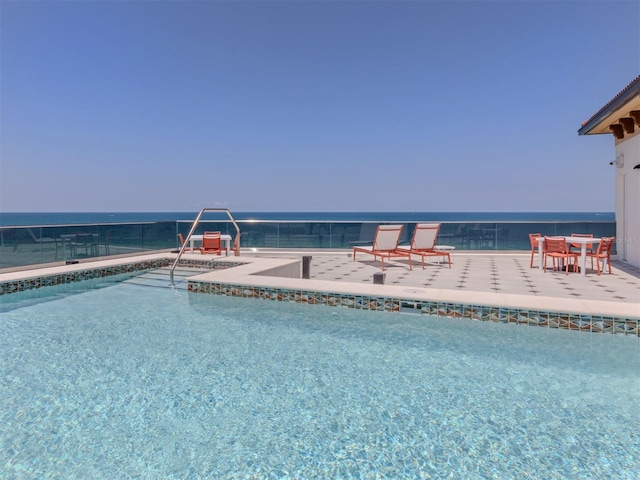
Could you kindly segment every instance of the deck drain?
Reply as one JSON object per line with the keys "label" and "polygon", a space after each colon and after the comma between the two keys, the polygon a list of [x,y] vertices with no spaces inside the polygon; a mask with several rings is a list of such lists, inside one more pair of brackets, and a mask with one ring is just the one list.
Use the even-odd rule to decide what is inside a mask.
{"label": "deck drain", "polygon": [[425,293],[425,291],[424,290],[416,289],[404,289],[403,292],[410,293]]}

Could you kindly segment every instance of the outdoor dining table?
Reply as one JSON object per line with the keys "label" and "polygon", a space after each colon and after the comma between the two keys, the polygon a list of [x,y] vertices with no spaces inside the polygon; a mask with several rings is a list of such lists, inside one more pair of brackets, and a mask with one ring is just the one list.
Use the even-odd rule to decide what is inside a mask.
{"label": "outdoor dining table", "polygon": [[[69,256],[72,258],[76,256],[77,252],[76,248],[85,248],[86,254],[90,250],[92,256],[98,256],[99,252],[98,240],[100,236],[96,233],[82,234],[72,233],[74,234],[62,234],[56,241],[56,258],[57,256],[57,249],[58,241],[62,249],[63,260],[67,260],[67,248],[69,251]],[[75,242],[79,236],[82,237],[90,237],[91,240],[81,245],[76,245]]]}
{"label": "outdoor dining table", "polygon": [[[220,237],[225,250],[227,256],[231,247],[231,235],[226,234],[222,234]],[[194,252],[195,240],[202,242],[203,235],[191,235],[189,242],[189,248],[190,252]]]}
{"label": "outdoor dining table", "polygon": [[[598,244],[602,239],[598,237],[582,237],[566,236],[565,239],[567,243],[576,244],[580,244],[581,248],[580,253],[580,272],[581,276],[586,276],[586,248],[588,244]],[[544,267],[543,257],[544,247],[544,235],[538,238],[539,251],[542,253],[539,256],[539,267],[542,271]]]}

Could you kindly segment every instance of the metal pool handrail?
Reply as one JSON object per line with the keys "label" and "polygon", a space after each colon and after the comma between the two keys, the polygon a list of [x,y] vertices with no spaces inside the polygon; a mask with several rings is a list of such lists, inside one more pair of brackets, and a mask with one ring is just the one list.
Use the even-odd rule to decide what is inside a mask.
{"label": "metal pool handrail", "polygon": [[216,211],[226,212],[229,218],[235,227],[237,234],[235,243],[237,247],[236,254],[239,255],[239,249],[240,229],[234,218],[229,210],[225,208],[202,208],[194,221],[192,226],[173,263],[170,272],[171,285],[174,286],[174,271],[192,235],[196,229],[204,212]]}

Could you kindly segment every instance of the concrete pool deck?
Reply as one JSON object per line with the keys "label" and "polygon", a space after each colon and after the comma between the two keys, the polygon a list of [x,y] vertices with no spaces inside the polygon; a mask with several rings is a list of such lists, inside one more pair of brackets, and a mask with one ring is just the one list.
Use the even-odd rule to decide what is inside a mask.
{"label": "concrete pool deck", "polygon": [[[612,274],[604,273],[599,276],[589,268],[584,276],[574,273],[540,271],[534,261],[534,268],[529,268],[530,252],[457,252],[454,256],[451,270],[445,262],[427,263],[423,271],[420,262],[414,262],[413,270],[409,270],[406,259],[398,259],[386,262],[384,272],[371,255],[359,255],[355,261],[350,250],[290,251],[274,250],[242,251],[240,257],[211,255],[187,254],[182,257],[186,260],[241,263],[233,268],[192,274],[190,281],[252,286],[266,288],[299,290],[380,297],[392,297],[435,302],[448,302],[455,304],[491,305],[516,309],[561,311],[581,314],[640,318],[640,270],[618,260],[612,261]],[[0,273],[0,283],[45,275],[62,274],[90,268],[102,268],[129,262],[168,258],[175,258],[175,254],[164,252],[116,259],[112,258],[86,261],[73,265],[59,265],[43,268]],[[303,256],[311,256],[310,279],[299,278],[301,273],[301,260]],[[373,276],[377,273],[385,273],[384,284],[373,284]]]}

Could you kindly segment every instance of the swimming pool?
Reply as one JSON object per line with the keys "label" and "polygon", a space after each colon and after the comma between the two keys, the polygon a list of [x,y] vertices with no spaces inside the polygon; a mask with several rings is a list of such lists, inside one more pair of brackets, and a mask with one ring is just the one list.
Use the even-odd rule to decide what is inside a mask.
{"label": "swimming pool", "polygon": [[0,338],[0,476],[26,478],[402,478],[636,478],[640,467],[640,379],[640,343],[636,336],[594,335],[555,329],[533,329],[510,324],[384,313],[196,294],[127,283],[128,275],[3,296]]}

